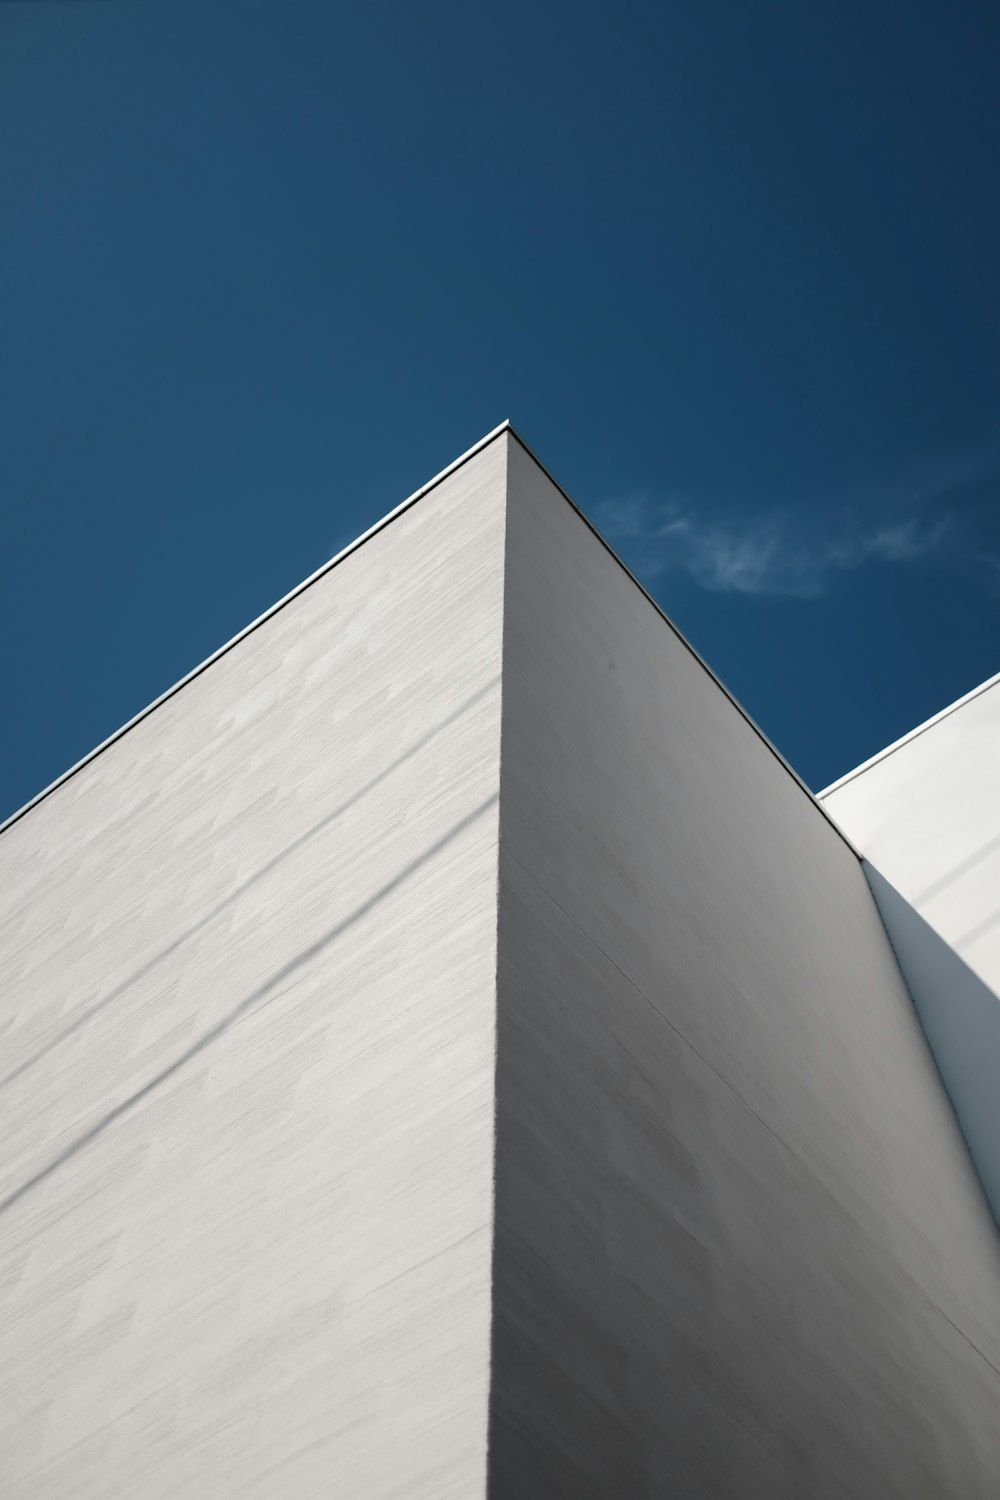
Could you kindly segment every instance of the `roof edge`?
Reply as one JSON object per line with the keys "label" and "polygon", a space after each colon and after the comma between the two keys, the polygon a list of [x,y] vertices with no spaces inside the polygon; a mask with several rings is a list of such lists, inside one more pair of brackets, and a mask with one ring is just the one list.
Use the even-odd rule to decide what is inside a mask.
{"label": "roof edge", "polygon": [[931,717],[924,721],[828,786],[817,794],[817,799],[822,799],[833,793],[937,724],[954,712],[993,687],[1000,685],[1000,673],[997,673]]}
{"label": "roof edge", "polygon": [[792,779],[858,859],[862,859],[861,853],[812,790],[806,784],[748,712],[622,559],[596,526],[581,509],[542,461],[537,456],[509,421],[504,427],[546,476],[615,561],[649,602],[680,642],[695,659]]}
{"label": "roof edge", "polygon": [[504,433],[513,429],[506,419],[474,444],[381,518],[182,677],[0,823],[0,836],[50,795],[235,646],[397,517]]}
{"label": "roof edge", "polygon": [[[505,419],[272,605],[0,823],[1,835],[164,703],[382,529],[503,434],[508,433],[540,469],[720,690],[852,852],[860,859],[859,851],[819,800],[841,782],[815,795],[735,696],[666,613],[507,418]],[[971,698],[1000,679],[1000,674],[966,696]],[[944,711],[938,718],[960,705],[965,698]],[[842,780],[860,773],[866,767],[860,767]],[[878,760],[896,746],[879,753]]]}

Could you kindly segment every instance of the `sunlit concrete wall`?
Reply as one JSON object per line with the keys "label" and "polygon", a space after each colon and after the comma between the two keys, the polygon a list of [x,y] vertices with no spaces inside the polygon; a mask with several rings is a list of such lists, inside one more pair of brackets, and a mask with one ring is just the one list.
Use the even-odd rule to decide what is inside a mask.
{"label": "sunlit concrete wall", "polygon": [[504,666],[498,998],[497,1175],[491,1473],[495,1497],[639,1497],[990,1500],[1000,1492],[1000,1243],[856,855],[606,549],[525,453],[513,447],[509,473]]}
{"label": "sunlit concrete wall", "polygon": [[880,873],[867,861],[862,864],[899,965],[995,1217],[1000,1226],[1000,999]]}
{"label": "sunlit concrete wall", "polygon": [[485,1490],[491,1247],[497,819],[505,442],[496,440],[282,608],[0,835],[0,961],[4,980],[0,1155],[0,1491],[6,1499],[180,1497],[470,1497]]}
{"label": "sunlit concrete wall", "polygon": [[626,1497],[995,1500],[999,1470],[1000,1256],[993,1224],[855,853],[514,437],[503,432],[0,834],[0,958],[5,978],[0,1227],[0,1491],[6,1497],[475,1497]]}
{"label": "sunlit concrete wall", "polygon": [[988,682],[820,794],[822,801],[864,855],[864,868],[915,1005],[998,1223],[1000,1219],[1000,676]]}
{"label": "sunlit concrete wall", "polygon": [[827,789],[820,798],[874,867],[987,985],[1000,997],[1000,675]]}

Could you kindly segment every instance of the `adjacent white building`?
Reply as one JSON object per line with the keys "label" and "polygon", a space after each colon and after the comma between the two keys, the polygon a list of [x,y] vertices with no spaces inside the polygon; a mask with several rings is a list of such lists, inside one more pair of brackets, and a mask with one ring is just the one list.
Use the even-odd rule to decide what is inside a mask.
{"label": "adjacent white building", "polygon": [[820,793],[821,800],[880,873],[995,994],[1000,995],[1000,673]]}
{"label": "adjacent white building", "polygon": [[823,803],[863,853],[864,868],[914,1002],[998,1222],[1000,1218],[1000,679],[997,675],[819,794]]}
{"label": "adjacent white building", "polygon": [[0,944],[5,982],[0,1227],[0,1484],[9,1497],[573,1497],[853,1497],[992,1500],[1000,1490],[1000,1239],[857,852],[870,853],[837,798],[814,799],[506,423],[23,810],[0,832]]}

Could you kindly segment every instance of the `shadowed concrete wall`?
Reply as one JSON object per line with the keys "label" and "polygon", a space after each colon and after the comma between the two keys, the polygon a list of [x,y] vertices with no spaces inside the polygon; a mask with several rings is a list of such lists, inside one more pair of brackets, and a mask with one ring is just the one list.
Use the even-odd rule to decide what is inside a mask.
{"label": "shadowed concrete wall", "polygon": [[865,869],[893,947],[993,1209],[1000,1224],[1000,676],[983,685],[820,794],[823,804],[865,856]]}
{"label": "shadowed concrete wall", "polygon": [[1000,997],[1000,675],[986,683],[820,794],[824,805],[870,863],[956,952],[975,974]]}
{"label": "shadowed concrete wall", "polygon": [[1000,1225],[1000,1003],[997,996],[881,874],[866,862],[863,867],[891,943],[995,1217]]}
{"label": "shadowed concrete wall", "polygon": [[505,444],[496,440],[290,602],[7,829],[0,839],[0,942],[4,982],[0,1347],[0,1492],[12,1497],[453,1497],[464,1500],[485,1488],[491,1246],[497,821]]}
{"label": "shadowed concrete wall", "polygon": [[988,1500],[1000,1485],[1000,1254],[993,1224],[856,856],[608,552],[515,442],[508,477],[498,992],[496,1243],[490,1489],[498,1497],[837,1497]]}
{"label": "shadowed concrete wall", "polygon": [[502,433],[0,835],[0,941],[6,983],[0,1241],[0,1489],[15,1497],[472,1497],[489,1487],[496,1497],[995,1497],[1000,1274],[994,1229],[855,855],[512,436]]}

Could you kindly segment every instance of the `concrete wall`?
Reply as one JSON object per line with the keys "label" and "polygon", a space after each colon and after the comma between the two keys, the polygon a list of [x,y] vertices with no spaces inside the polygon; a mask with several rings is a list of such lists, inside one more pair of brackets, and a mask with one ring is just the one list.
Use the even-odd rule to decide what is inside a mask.
{"label": "concrete wall", "polygon": [[1000,997],[1000,675],[821,793],[824,804],[875,868],[995,993]]}
{"label": "concrete wall", "polygon": [[1000,1251],[995,1229],[856,856],[609,553],[516,443],[509,469],[501,797],[494,1366],[491,1400],[491,1493],[498,1497],[749,1497],[992,1500],[1000,1484]]}
{"label": "concrete wall", "polygon": [[1000,678],[994,678],[820,794],[824,805],[865,855],[865,869],[887,931],[995,1215],[1000,1224]]}
{"label": "concrete wall", "polygon": [[105,750],[0,835],[0,951],[4,980],[0,1166],[0,1490],[6,1498],[91,1497],[470,1497],[485,1490],[491,1249],[497,821],[505,441],[494,441]]}
{"label": "concrete wall", "polygon": [[880,873],[865,861],[865,873],[915,1007],[996,1220],[1000,1226],[1000,1003],[997,996]]}
{"label": "concrete wall", "polygon": [[501,434],[0,834],[0,950],[5,978],[0,1216],[0,1491],[12,1497],[470,1497],[852,1497],[979,1500],[997,1494],[1000,1259],[995,1231],[855,854],[512,435]]}

